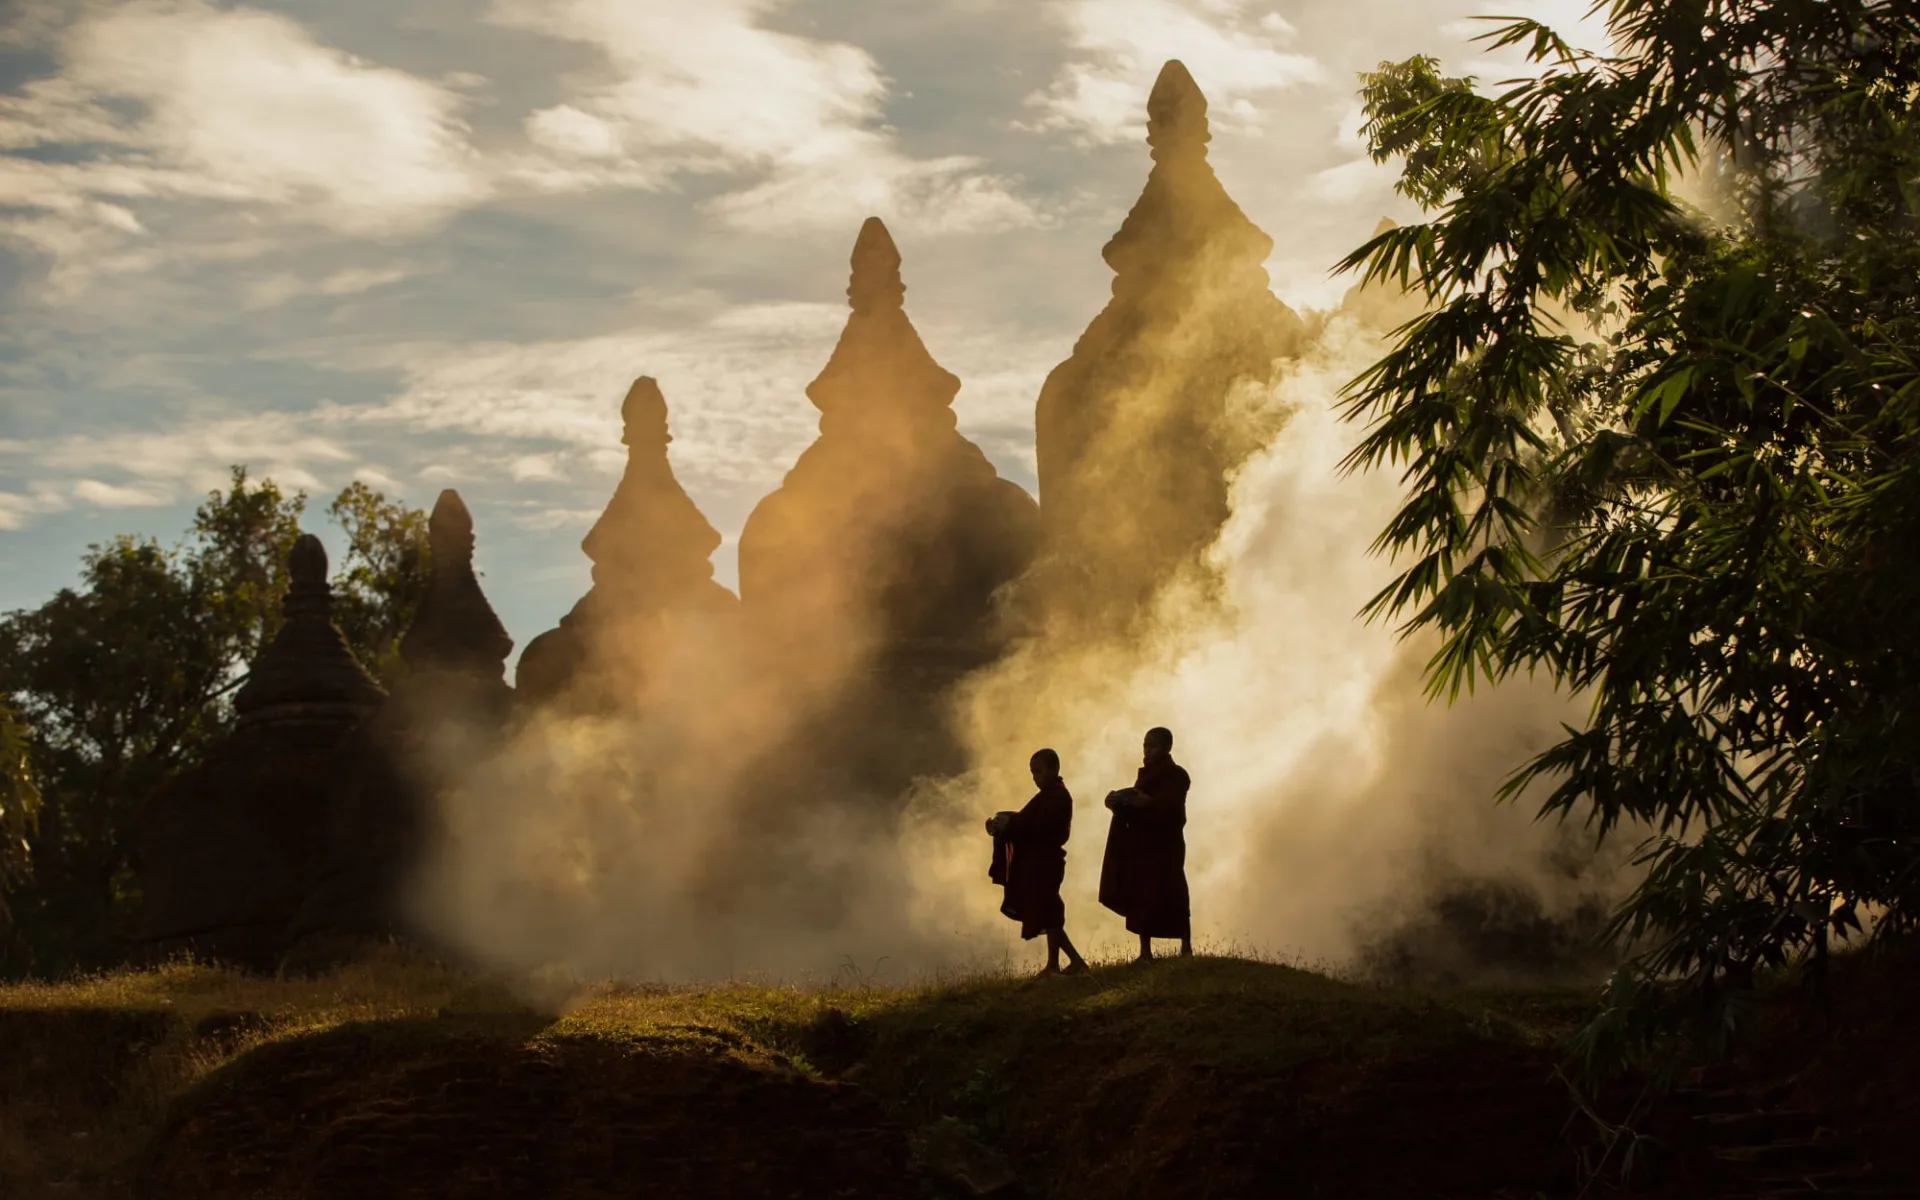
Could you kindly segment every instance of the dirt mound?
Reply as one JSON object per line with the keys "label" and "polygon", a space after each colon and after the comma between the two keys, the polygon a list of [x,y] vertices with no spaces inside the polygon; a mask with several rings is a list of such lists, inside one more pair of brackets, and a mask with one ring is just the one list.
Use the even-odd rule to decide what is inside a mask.
{"label": "dirt mound", "polygon": [[[985,975],[924,987],[806,988],[740,984],[703,988],[610,988],[577,998],[564,1018],[529,1011],[488,985],[396,968],[368,977],[257,981],[196,970],[24,993],[0,1007],[0,1041],[33,1057],[2,1062],[0,1088],[0,1195],[132,1195],[152,1200],[367,1197],[961,1197],[993,1191],[1007,1200],[1156,1200],[1282,1196],[1425,1200],[1569,1197],[1577,1191],[1567,1092],[1553,1079],[1553,1037],[1575,1023],[1588,1002],[1545,991],[1472,997],[1355,986],[1269,963],[1197,958],[1040,981]],[[19,1118],[47,1136],[6,1137]],[[120,1007],[90,1016],[86,1003]]]}
{"label": "dirt mound", "polygon": [[774,1061],[758,1061],[721,1036],[627,1039],[528,1037],[532,1030],[501,1027],[448,1031],[444,1022],[392,1022],[352,1026],[261,1047],[205,1081],[179,1104],[137,1186],[135,1194],[155,1200],[217,1200],[222,1197],[352,1198],[565,1196],[786,1197],[901,1197],[920,1191],[908,1168],[906,1139],[858,1089],[813,1079]]}

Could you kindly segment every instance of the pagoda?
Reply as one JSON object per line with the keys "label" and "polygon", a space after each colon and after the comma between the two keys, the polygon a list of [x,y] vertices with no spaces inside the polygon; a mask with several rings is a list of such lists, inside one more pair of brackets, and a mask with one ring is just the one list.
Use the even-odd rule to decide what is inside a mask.
{"label": "pagoda", "polygon": [[722,540],[675,478],[668,457],[669,435],[666,402],[654,378],[636,378],[622,403],[623,443],[629,448],[627,468],[605,511],[581,543],[592,564],[592,587],[555,628],[536,637],[523,651],[515,678],[522,702],[538,706],[559,703],[604,712],[626,707],[644,685],[648,665],[688,622],[731,617],[738,605],[735,596],[714,580],[710,557]]}
{"label": "pagoda", "polygon": [[1102,255],[1115,274],[1110,301],[1044,383],[1036,409],[1036,449],[1045,544],[1038,580],[1040,597],[1054,636],[1117,637],[1131,633],[1162,589],[1180,577],[1209,588],[1218,583],[1204,556],[1228,517],[1232,475],[1277,431],[1267,399],[1281,361],[1303,352],[1309,334],[1303,320],[1271,292],[1264,262],[1273,244],[1226,193],[1208,161],[1207,102],[1183,64],[1169,60],[1149,95],[1147,138],[1153,164],[1144,190]]}
{"label": "pagoda", "polygon": [[151,799],[135,837],[144,908],[139,942],[153,958],[182,952],[257,970],[273,970],[288,944],[290,923],[324,866],[334,791],[342,762],[341,749],[386,698],[332,623],[327,556],[318,538],[303,533],[292,546],[282,625],[235,696],[236,727],[202,762],[165,780]]}

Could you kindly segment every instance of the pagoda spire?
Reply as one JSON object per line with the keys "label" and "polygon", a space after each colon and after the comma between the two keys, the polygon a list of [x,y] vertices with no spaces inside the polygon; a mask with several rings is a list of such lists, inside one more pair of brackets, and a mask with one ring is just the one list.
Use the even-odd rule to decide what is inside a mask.
{"label": "pagoda spire", "polygon": [[1184,63],[1170,59],[1163,67],[1149,95],[1147,137],[1152,159],[1157,163],[1180,157],[1205,158],[1210,135],[1207,115],[1208,103]]}
{"label": "pagoda spire", "polygon": [[1182,62],[1166,62],[1147,99],[1147,137],[1153,164],[1139,197],[1101,254],[1115,273],[1111,300],[1044,384],[1036,408],[1036,452],[1045,534],[1042,593],[1057,628],[1097,637],[1127,637],[1161,588],[1183,576],[1211,594],[1220,582],[1205,555],[1229,516],[1229,479],[1273,434],[1271,415],[1245,403],[1269,389],[1280,360],[1300,354],[1307,337],[1304,321],[1273,294],[1264,264],[1274,245],[1229,196],[1208,161],[1207,101]]}
{"label": "pagoda spire", "polygon": [[847,291],[850,313],[840,338],[822,372],[806,389],[807,396],[822,413],[822,435],[851,435],[864,443],[889,440],[897,449],[955,429],[956,419],[951,408],[962,382],[933,358],[905,312],[900,253],[884,224],[876,216],[866,219],[853,247]]}
{"label": "pagoda spire", "polygon": [[414,671],[431,668],[474,672],[497,680],[504,677],[504,662],[514,644],[483,593],[474,568],[475,535],[473,518],[456,490],[442,490],[429,517],[429,578],[420,609],[398,647],[402,659]]}
{"label": "pagoda spire", "polygon": [[233,700],[242,727],[281,720],[357,720],[379,706],[385,695],[351,651],[332,619],[332,594],[327,580],[328,560],[323,544],[313,534],[300,534],[288,557],[290,583],[282,603],[283,623],[272,641],[253,663],[247,679]]}
{"label": "pagoda spire", "polygon": [[713,579],[711,556],[723,540],[675,478],[668,454],[670,436],[666,401],[655,379],[643,375],[633,381],[622,402],[623,443],[628,447],[628,465],[607,506],[580,545],[592,564],[592,587],[556,627],[530,641],[521,657],[516,677],[522,697],[535,704],[555,699],[585,679],[592,684],[582,696],[592,706],[606,706],[631,693],[657,647],[637,632],[677,613],[730,613],[738,601]]}

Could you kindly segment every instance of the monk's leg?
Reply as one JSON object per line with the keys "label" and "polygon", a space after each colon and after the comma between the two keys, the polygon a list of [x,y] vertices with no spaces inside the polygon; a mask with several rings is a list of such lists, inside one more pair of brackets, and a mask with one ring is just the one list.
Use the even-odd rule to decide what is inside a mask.
{"label": "monk's leg", "polygon": [[1087,964],[1062,927],[1050,934],[1050,939],[1057,938],[1056,946],[1067,954],[1069,962],[1064,973],[1073,974],[1078,973],[1087,969]]}
{"label": "monk's leg", "polygon": [[1184,957],[1188,957],[1192,956],[1191,934],[1182,937],[1180,954]]}
{"label": "monk's leg", "polygon": [[1059,961],[1061,950],[1061,942],[1064,936],[1063,929],[1055,928],[1049,928],[1045,932],[1048,954],[1048,961],[1043,973],[1047,974],[1058,973],[1060,969]]}
{"label": "monk's leg", "polygon": [[1140,947],[1138,956],[1136,960],[1142,962],[1152,960],[1153,956],[1150,936],[1146,934],[1139,935]]}

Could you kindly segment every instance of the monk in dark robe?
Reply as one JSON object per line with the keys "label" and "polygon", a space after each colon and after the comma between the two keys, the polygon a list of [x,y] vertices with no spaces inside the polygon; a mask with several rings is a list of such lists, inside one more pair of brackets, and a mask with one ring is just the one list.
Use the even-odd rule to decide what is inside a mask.
{"label": "monk in dark robe", "polygon": [[[1070,834],[1073,800],[1061,777],[1058,753],[1042,748],[1030,758],[1030,771],[1038,791],[1019,812],[1000,812],[987,821],[987,831],[993,835],[995,855],[990,876],[1005,887],[1001,913],[1020,922],[1023,940],[1045,934],[1049,961],[1041,975],[1082,973],[1089,968],[1064,931],[1064,904],[1061,894],[1066,859],[1065,844]],[[1063,951],[1070,960],[1063,972],[1059,959]]]}
{"label": "monk in dark robe", "polygon": [[1172,733],[1158,726],[1144,735],[1143,762],[1133,787],[1108,793],[1105,803],[1113,815],[1103,863],[1099,894],[1101,904],[1126,918],[1126,928],[1140,938],[1139,962],[1153,959],[1152,938],[1179,938],[1183,957],[1192,954],[1189,892],[1184,870],[1186,806],[1190,777],[1171,757]]}

